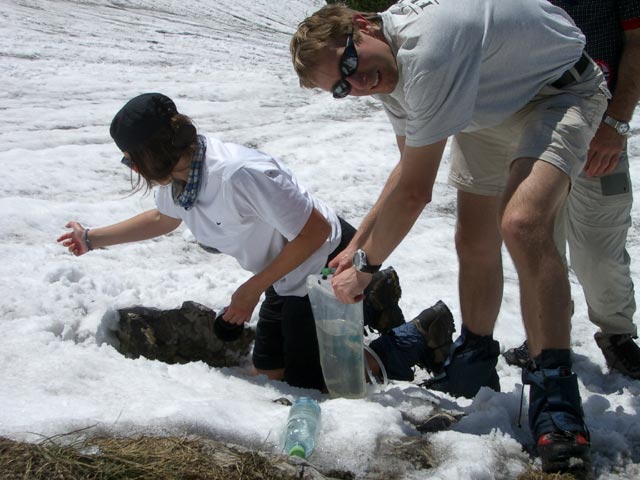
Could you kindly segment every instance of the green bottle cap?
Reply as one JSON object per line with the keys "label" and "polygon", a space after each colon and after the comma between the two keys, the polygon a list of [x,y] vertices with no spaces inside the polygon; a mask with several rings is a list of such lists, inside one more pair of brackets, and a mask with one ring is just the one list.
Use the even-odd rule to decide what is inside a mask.
{"label": "green bottle cap", "polygon": [[299,444],[296,444],[290,449],[289,454],[290,456],[294,456],[302,458],[306,458],[306,454],[305,450],[303,446]]}
{"label": "green bottle cap", "polygon": [[335,273],[335,268],[331,268],[327,267],[322,269],[321,274],[326,276],[331,275],[334,273]]}

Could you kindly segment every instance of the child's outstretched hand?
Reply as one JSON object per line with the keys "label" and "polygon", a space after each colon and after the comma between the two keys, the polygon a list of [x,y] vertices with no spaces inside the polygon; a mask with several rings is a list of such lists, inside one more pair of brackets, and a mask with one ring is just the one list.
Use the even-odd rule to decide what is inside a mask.
{"label": "child's outstretched hand", "polygon": [[76,256],[82,255],[88,252],[89,250],[84,238],[86,228],[79,223],[74,221],[70,221],[64,226],[69,229],[70,227],[71,231],[63,234],[56,241],[60,243]]}

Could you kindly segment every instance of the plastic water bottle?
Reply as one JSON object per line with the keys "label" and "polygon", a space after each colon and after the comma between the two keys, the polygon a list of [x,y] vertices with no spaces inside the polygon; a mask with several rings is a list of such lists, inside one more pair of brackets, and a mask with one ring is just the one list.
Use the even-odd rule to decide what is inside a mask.
{"label": "plastic water bottle", "polygon": [[320,407],[316,401],[307,397],[301,397],[296,399],[291,407],[288,418],[286,431],[284,437],[284,451],[289,455],[304,458],[308,458],[312,453],[315,447],[320,424]]}

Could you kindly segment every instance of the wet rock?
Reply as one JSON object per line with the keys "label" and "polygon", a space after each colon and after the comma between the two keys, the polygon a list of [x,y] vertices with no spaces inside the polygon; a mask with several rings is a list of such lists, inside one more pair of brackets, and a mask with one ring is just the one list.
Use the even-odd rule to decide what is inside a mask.
{"label": "wet rock", "polygon": [[179,309],[163,310],[148,307],[138,306],[118,310],[118,323],[115,334],[119,342],[118,351],[129,358],[136,358],[140,356],[172,364],[202,361],[213,367],[225,367],[238,365],[242,359],[248,355],[255,336],[253,329],[246,327],[235,341],[224,342],[214,334],[215,311],[199,303],[186,300]]}

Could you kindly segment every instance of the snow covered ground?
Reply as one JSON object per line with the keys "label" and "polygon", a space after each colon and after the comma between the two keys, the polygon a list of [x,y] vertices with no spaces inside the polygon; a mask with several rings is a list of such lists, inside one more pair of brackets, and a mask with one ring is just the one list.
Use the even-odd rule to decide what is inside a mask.
{"label": "snow covered ground", "polygon": [[[129,195],[129,174],[107,132],[112,117],[125,101],[141,92],[160,91],[175,99],[180,111],[192,116],[201,130],[225,140],[258,148],[283,159],[311,189],[357,226],[398,158],[392,130],[375,99],[333,100],[328,94],[300,89],[289,62],[288,41],[298,22],[324,4],[319,0],[224,0],[208,1],[132,0],[52,1],[3,0],[0,5],[0,164],[4,172],[0,194],[0,436],[30,440],[87,427],[118,433],[196,433],[277,452],[288,410],[273,399],[310,394],[321,401],[323,424],[314,464],[352,470],[362,478],[376,478],[372,471],[380,441],[417,433],[400,415],[426,417],[434,405],[462,410],[467,414],[452,430],[430,435],[440,465],[429,471],[406,470],[403,478],[464,479],[514,478],[533,461],[521,448],[531,442],[527,427],[519,428],[520,371],[499,361],[503,394],[484,390],[472,401],[433,394],[413,384],[398,382],[370,393],[364,400],[340,400],[248,375],[248,365],[232,369],[213,369],[202,363],[170,365],[144,359],[130,360],[117,353],[104,334],[118,309],[136,304],[171,309],[190,299],[220,310],[246,275],[232,259],[205,253],[185,230],[155,241],[106,249],[76,259],[54,241],[69,219],[94,227],[124,219],[153,205],[152,196]],[[573,345],[587,420],[591,429],[596,470],[600,479],[640,478],[640,382],[607,373],[601,353],[596,347],[579,286],[572,277],[576,310],[573,327]],[[450,306],[460,327],[454,246],[455,192],[446,185],[447,160],[439,172],[434,200],[389,261],[399,273],[403,289],[401,305],[409,319],[441,298]],[[506,259],[505,297],[496,332],[503,349],[519,344],[523,338],[515,270]],[[640,156],[640,116],[635,115],[630,143],[631,162],[636,164]],[[640,259],[639,224],[630,230],[629,249],[633,259]]]}

